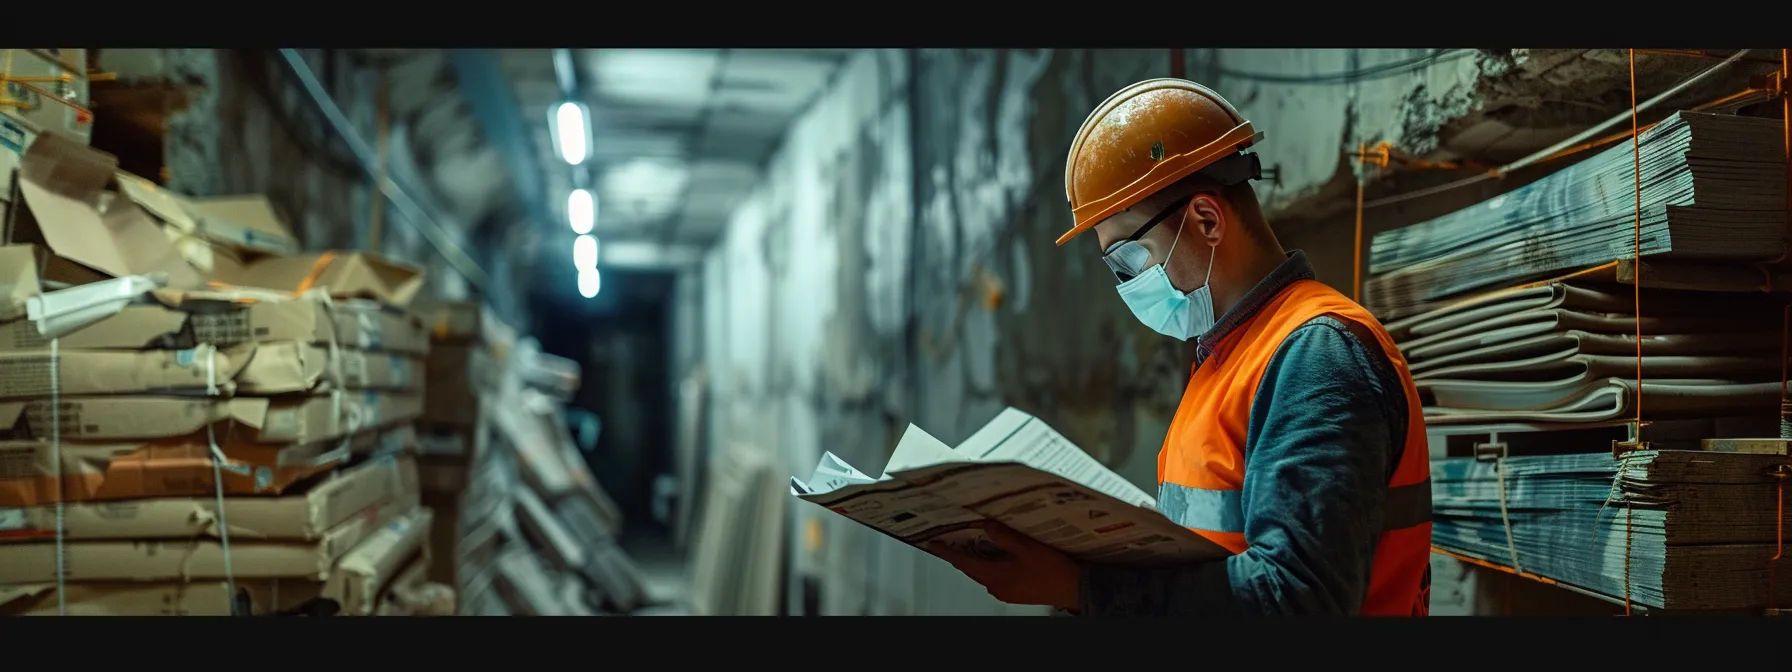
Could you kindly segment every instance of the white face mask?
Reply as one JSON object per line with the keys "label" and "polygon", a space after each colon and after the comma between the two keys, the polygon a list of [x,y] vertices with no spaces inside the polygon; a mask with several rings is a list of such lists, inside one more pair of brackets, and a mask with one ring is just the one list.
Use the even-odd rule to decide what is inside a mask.
{"label": "white face mask", "polygon": [[[1197,338],[1212,328],[1215,322],[1210,286],[1213,261],[1211,257],[1206,279],[1200,288],[1186,294],[1177,290],[1168,277],[1164,267],[1171,256],[1167,255],[1165,262],[1156,265],[1118,286],[1118,293],[1137,319],[1160,334],[1184,341]],[[1170,251],[1172,256],[1183,226],[1179,225],[1176,239]]]}

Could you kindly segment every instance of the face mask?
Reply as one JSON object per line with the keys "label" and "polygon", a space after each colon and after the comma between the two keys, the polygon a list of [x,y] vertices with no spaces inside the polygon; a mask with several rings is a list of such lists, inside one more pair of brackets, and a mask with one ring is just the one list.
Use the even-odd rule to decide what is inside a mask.
{"label": "face mask", "polygon": [[[1206,279],[1201,287],[1187,294],[1178,291],[1171,282],[1164,268],[1170,256],[1164,262],[1156,265],[1118,286],[1118,292],[1137,319],[1160,334],[1185,341],[1198,337],[1211,329],[1215,321],[1210,288],[1213,261],[1211,257]],[[1176,242],[1171,246],[1171,256],[1180,239],[1181,225],[1179,225]]]}

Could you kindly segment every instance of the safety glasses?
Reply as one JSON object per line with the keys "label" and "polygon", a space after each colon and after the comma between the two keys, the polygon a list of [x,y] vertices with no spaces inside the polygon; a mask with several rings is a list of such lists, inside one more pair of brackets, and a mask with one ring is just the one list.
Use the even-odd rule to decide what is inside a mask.
{"label": "safety glasses", "polygon": [[1126,239],[1116,242],[1105,251],[1102,258],[1119,283],[1125,283],[1147,270],[1151,252],[1138,241],[1160,223],[1175,214],[1189,203],[1196,194],[1191,194],[1179,199],[1152,218]]}

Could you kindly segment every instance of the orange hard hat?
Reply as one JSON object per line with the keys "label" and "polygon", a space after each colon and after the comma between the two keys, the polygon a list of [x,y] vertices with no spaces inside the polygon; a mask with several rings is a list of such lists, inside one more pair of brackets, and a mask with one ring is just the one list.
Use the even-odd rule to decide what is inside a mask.
{"label": "orange hard hat", "polygon": [[1234,107],[1211,89],[1185,79],[1163,78],[1143,81],[1121,89],[1098,106],[1084,121],[1070,148],[1065,170],[1066,195],[1074,217],[1074,227],[1057,239],[1060,246],[1116,213],[1134,205],[1151,194],[1250,146],[1262,138]]}

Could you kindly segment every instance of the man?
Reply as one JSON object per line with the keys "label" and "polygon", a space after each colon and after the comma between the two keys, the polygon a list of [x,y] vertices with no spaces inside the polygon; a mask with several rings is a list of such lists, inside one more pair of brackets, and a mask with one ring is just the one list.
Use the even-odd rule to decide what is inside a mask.
{"label": "man", "polygon": [[1138,319],[1165,336],[1197,342],[1196,366],[1158,458],[1159,508],[1166,516],[1234,553],[1223,560],[1156,569],[1086,565],[1006,527],[987,531],[1008,557],[983,560],[940,547],[930,549],[1009,603],[1049,605],[1083,614],[1206,615],[1295,614],[1425,615],[1428,611],[1430,508],[1427,447],[1417,393],[1403,359],[1377,320],[1356,303],[1317,281],[1303,252],[1284,252],[1265,220],[1248,180],[1260,178],[1258,158],[1242,151],[1261,138],[1230,104],[1204,86],[1178,79],[1155,79],[1124,88],[1095,109],[1078,132],[1067,159],[1066,188],[1076,224],[1057,244],[1093,229],[1122,299]]}

